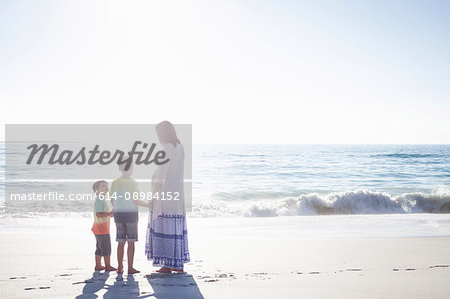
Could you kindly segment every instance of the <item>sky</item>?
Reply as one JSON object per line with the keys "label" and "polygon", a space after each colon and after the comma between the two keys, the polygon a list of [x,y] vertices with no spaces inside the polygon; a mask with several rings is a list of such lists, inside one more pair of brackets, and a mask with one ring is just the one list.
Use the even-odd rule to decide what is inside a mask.
{"label": "sky", "polygon": [[0,5],[0,125],[20,123],[155,123],[166,119],[176,123],[193,124],[193,143],[334,144],[348,143],[391,144],[450,143],[450,17],[450,1],[442,1],[146,1],[3,1]]}

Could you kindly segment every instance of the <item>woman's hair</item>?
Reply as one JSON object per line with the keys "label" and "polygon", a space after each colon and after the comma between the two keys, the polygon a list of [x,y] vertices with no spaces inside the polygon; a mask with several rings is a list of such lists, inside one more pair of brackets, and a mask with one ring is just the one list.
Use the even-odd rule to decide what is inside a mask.
{"label": "woman's hair", "polygon": [[156,129],[157,135],[159,139],[162,144],[166,144],[171,143],[175,148],[179,143],[180,145],[180,141],[178,138],[174,127],[173,124],[168,121],[163,121],[156,125]]}

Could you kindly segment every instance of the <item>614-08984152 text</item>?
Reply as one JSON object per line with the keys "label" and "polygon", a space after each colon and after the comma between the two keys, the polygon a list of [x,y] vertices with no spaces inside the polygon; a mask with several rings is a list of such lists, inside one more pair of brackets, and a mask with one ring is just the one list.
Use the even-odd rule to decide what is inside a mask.
{"label": "614-08984152 text", "polygon": [[66,200],[73,201],[81,201],[85,200],[87,201],[95,199],[96,196],[103,200],[114,199],[122,198],[126,200],[166,200],[168,201],[173,200],[175,201],[180,200],[180,196],[179,192],[126,192],[122,194],[115,192],[110,195],[107,192],[106,195],[97,195],[93,193],[70,193],[68,194],[55,191],[51,191],[49,192],[40,192],[18,193],[13,193],[9,194],[9,200],[14,201],[62,201]]}

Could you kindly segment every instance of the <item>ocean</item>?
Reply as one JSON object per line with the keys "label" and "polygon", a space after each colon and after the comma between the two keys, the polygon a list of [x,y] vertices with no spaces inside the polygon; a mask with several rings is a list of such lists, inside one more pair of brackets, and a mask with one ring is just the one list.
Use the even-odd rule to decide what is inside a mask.
{"label": "ocean", "polygon": [[[450,214],[440,213],[441,206],[450,201],[450,145],[193,145],[192,210],[187,213],[194,230],[207,217],[215,218],[217,222],[229,226],[257,227],[251,233],[264,238],[266,231],[282,228],[280,237],[311,239],[322,238],[356,238],[435,237],[450,236]],[[40,212],[21,209],[5,212],[4,193],[5,148],[0,144],[0,164],[1,170],[0,231],[46,231],[50,230],[73,231],[84,230],[89,231],[92,219],[91,204],[81,212],[51,212],[46,205]],[[145,231],[147,212],[141,211],[140,221],[141,231]]]}
{"label": "ocean", "polygon": [[[439,213],[442,205],[450,201],[450,145],[193,145],[192,210],[189,215],[193,217],[210,217],[231,216],[264,217],[306,215],[375,214]],[[2,142],[0,149],[1,200],[4,201],[5,146]]]}
{"label": "ocean", "polygon": [[438,213],[443,204],[450,201],[450,145],[206,145],[193,147],[193,189],[194,199],[193,214],[213,216],[225,215],[259,216],[275,216],[335,214]]}

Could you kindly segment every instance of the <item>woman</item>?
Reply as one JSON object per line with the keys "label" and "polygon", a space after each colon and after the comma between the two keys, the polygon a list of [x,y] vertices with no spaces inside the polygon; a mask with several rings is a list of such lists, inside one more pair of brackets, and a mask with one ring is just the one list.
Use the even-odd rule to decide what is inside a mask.
{"label": "woman", "polygon": [[[162,267],[156,272],[165,273],[170,273],[173,271],[182,272],[185,263],[190,261],[188,247],[185,204],[183,182],[184,184],[184,149],[177,136],[174,126],[169,121],[163,121],[156,126],[156,130],[158,138],[169,160],[170,161],[158,167],[152,177],[152,190],[154,197],[152,201],[152,209],[149,215],[149,219],[145,252],[148,260],[153,260],[153,266],[157,266]],[[157,193],[160,199],[155,199]]]}

